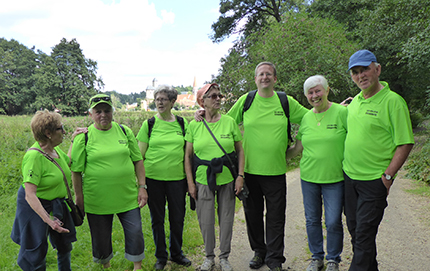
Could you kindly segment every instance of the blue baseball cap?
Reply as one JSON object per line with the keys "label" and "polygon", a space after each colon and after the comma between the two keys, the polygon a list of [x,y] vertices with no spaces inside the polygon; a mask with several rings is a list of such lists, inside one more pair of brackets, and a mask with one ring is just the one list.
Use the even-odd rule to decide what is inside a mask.
{"label": "blue baseball cap", "polygon": [[351,56],[349,60],[349,64],[348,71],[352,68],[357,66],[361,66],[365,67],[369,66],[372,62],[377,62],[376,56],[371,52],[368,50],[359,50]]}

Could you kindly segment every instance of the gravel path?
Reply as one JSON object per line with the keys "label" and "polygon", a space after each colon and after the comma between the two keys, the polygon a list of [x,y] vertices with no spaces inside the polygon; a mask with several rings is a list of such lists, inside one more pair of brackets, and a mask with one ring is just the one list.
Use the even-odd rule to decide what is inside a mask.
{"label": "gravel path", "polygon": [[[384,218],[380,226],[377,239],[379,270],[402,271],[430,270],[430,200],[407,192],[404,190],[412,189],[415,185],[413,180],[403,178],[405,173],[401,171],[398,176],[388,198],[389,206],[385,212]],[[283,270],[305,270],[309,262],[311,255],[307,246],[307,240],[300,182],[300,173],[298,169],[287,173],[287,221],[285,231],[285,253],[286,261],[283,266]],[[250,270],[248,263],[253,255],[248,242],[243,209],[241,208],[236,215],[232,243],[232,250],[229,260],[235,271]],[[343,218],[345,234],[344,243],[344,250],[340,267],[341,271],[348,269],[352,256],[350,237],[345,224],[345,218]],[[193,266],[198,270],[203,258],[193,260]],[[221,270],[216,259],[217,264],[214,270]],[[258,270],[268,270],[266,265]],[[218,250],[215,255],[220,255]]]}

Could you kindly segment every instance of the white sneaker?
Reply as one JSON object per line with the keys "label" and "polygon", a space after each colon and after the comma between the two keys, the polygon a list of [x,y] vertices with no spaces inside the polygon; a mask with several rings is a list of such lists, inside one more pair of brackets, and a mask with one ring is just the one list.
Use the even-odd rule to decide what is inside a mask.
{"label": "white sneaker", "polygon": [[203,271],[209,271],[214,267],[215,263],[213,259],[212,260],[207,258],[205,258],[205,259],[201,266],[200,270]]}
{"label": "white sneaker", "polygon": [[339,271],[339,264],[336,262],[332,260],[329,260],[326,267],[326,271]]}
{"label": "white sneaker", "polygon": [[227,258],[222,258],[221,260],[220,258],[220,262],[221,270],[224,271],[233,271],[233,269],[230,264]]}
{"label": "white sneaker", "polygon": [[320,259],[313,258],[311,262],[307,268],[306,271],[318,271],[322,270],[322,269],[324,265],[324,261]]}

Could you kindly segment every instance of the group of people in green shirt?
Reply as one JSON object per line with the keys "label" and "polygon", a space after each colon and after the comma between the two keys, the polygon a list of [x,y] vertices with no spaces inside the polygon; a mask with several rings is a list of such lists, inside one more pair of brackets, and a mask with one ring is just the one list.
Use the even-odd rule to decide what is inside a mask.
{"label": "group of people in green shirt", "polygon": [[[390,90],[387,83],[378,81],[381,69],[373,53],[367,50],[360,50],[351,56],[348,68],[352,79],[362,91],[348,104],[328,101],[329,88],[327,80],[319,75],[309,77],[304,84],[304,93],[313,109],[308,110],[287,94],[288,116],[284,111],[284,105],[274,90],[277,78],[275,65],[269,62],[259,63],[255,70],[256,94],[250,107],[244,110],[247,94],[241,96],[225,116],[219,113],[223,95],[218,84],[207,84],[197,92],[197,102],[204,108],[203,121],[187,121],[170,113],[177,98],[177,91],[168,85],[159,86],[154,93],[158,114],[144,122],[136,138],[129,128],[112,121],[114,108],[109,95],[99,94],[90,99],[90,115],[95,123],[88,128],[74,132],[69,157],[56,146],[62,142],[64,130],[56,113],[44,112],[45,121],[38,121],[33,130],[37,142],[33,145],[44,150],[62,165],[68,179],[72,179],[77,205],[86,213],[91,232],[93,259],[107,269],[113,256],[111,236],[113,215],[117,215],[124,229],[125,241],[125,257],[134,263],[134,270],[140,270],[145,255],[140,210],[147,202],[150,209],[156,259],[155,270],[163,270],[168,260],[183,266],[192,265],[182,252],[182,239],[187,191],[196,202],[196,209],[205,246],[206,257],[200,268],[211,271],[215,264],[215,209],[216,205],[220,227],[220,266],[223,271],[233,270],[228,259],[233,228],[235,197],[246,185],[249,190],[244,206],[249,242],[254,255],[249,264],[250,269],[258,269],[266,264],[271,271],[280,271],[284,262],[284,236],[286,213],[286,160],[303,152],[300,164],[302,189],[309,248],[313,256],[307,271],[322,270],[326,256],[328,271],[338,270],[343,244],[342,210],[346,215],[354,254],[349,271],[378,270],[376,258],[376,233],[387,203],[386,199],[397,172],[403,164],[414,144],[408,108],[402,97]],[[71,242],[76,241],[74,225],[69,216],[60,211],[61,218],[53,219],[53,206],[65,206],[62,202],[66,194],[64,184],[58,181],[61,172],[38,152],[28,151],[23,160],[23,184],[19,191],[17,213],[11,238],[21,246],[18,263],[23,270],[44,270],[47,245],[46,235],[69,238],[54,238],[53,246],[58,248],[59,270],[70,270]],[[169,256],[165,240],[164,222],[166,200],[168,204],[170,228]],[[295,144],[289,148],[288,122],[300,124]],[[327,253],[324,252],[322,227],[321,222],[323,205],[327,230]],[[37,231],[36,243],[23,241]],[[232,170],[230,155],[235,158],[236,167]],[[243,123],[243,136],[237,127]]]}

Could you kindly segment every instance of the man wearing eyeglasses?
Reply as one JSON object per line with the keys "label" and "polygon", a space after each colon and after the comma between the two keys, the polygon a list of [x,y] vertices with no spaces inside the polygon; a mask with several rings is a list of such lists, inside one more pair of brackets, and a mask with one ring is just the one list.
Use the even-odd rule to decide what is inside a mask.
{"label": "man wearing eyeglasses", "polygon": [[[258,270],[265,262],[271,270],[282,270],[282,265],[285,261],[284,252],[284,237],[286,202],[286,153],[288,146],[288,135],[287,128],[288,120],[283,110],[280,99],[274,90],[277,79],[275,65],[269,62],[263,62],[258,64],[255,70],[255,80],[258,90],[250,107],[244,112],[244,106],[247,94],[243,95],[227,113],[239,123],[243,123],[244,131],[243,142],[245,157],[245,180],[250,192],[244,208],[250,245],[255,255],[249,263],[250,268]],[[289,107],[290,122],[299,124],[308,110],[297,102],[294,98],[287,96]],[[266,207],[266,227],[264,227],[263,215],[264,211],[264,198]]]}

